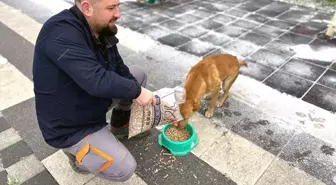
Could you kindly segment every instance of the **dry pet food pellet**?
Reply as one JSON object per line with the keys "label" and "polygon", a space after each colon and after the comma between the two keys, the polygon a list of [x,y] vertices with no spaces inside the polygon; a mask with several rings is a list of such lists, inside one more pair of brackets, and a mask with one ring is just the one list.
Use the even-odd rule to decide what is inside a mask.
{"label": "dry pet food pellet", "polygon": [[170,140],[180,142],[185,141],[191,137],[190,133],[187,130],[183,129],[177,129],[177,128],[173,126],[168,128],[167,128],[165,132],[165,134]]}

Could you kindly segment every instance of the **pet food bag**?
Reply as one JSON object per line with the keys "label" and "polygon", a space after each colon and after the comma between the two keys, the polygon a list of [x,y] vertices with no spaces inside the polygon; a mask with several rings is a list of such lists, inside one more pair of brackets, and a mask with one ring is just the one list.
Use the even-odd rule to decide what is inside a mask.
{"label": "pet food bag", "polygon": [[143,106],[134,101],[132,105],[131,110],[129,125],[129,133],[128,138],[131,138],[135,136],[144,132],[148,131],[157,126],[161,126],[172,122],[179,121],[183,119],[180,113],[179,108],[179,104],[184,102],[185,98],[185,92],[183,87],[177,87],[173,89],[169,88],[164,88],[162,92],[158,91],[155,95],[157,101],[156,105],[150,106]]}

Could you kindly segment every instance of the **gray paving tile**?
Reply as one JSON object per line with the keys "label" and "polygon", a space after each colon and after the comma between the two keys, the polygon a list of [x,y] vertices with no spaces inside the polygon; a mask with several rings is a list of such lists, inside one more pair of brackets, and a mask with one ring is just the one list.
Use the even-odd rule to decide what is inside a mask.
{"label": "gray paving tile", "polygon": [[292,49],[290,48],[294,45],[280,40],[278,39],[276,39],[265,45],[265,48],[271,51],[277,52],[277,53],[286,55],[291,56],[293,56],[296,52]]}
{"label": "gray paving tile", "polygon": [[20,161],[20,158],[25,157],[29,155],[33,154],[33,153],[25,142],[21,140],[21,141],[18,142],[0,151],[0,156],[2,163],[3,167],[6,168],[14,164],[19,161]]}
{"label": "gray paving tile", "polygon": [[313,82],[295,76],[291,74],[280,71],[277,71],[264,82],[267,85],[283,93],[286,93],[295,97],[300,98],[304,95],[304,94],[313,84]]}
{"label": "gray paving tile", "polygon": [[183,4],[181,5],[180,5],[169,8],[170,9],[179,14],[183,14],[189,11],[192,11],[194,9],[199,8],[194,5],[190,4]]}
{"label": "gray paving tile", "polygon": [[328,28],[328,23],[324,22],[317,22],[314,20],[310,20],[307,22],[303,23],[303,25],[304,25],[315,28],[318,30],[322,31]]}
{"label": "gray paving tile", "polygon": [[200,57],[216,49],[216,47],[209,43],[201,41],[196,40],[192,40],[186,44],[179,47],[178,49],[182,51],[187,52]]}
{"label": "gray paving tile", "polygon": [[139,32],[147,35],[156,40],[160,38],[168,35],[172,33],[172,32],[167,30],[167,29],[154,25],[156,26],[151,26],[147,28],[140,30]]}
{"label": "gray paving tile", "polygon": [[[336,49],[336,44],[326,41],[328,40],[323,40],[318,38],[312,42],[308,45],[310,46],[312,50],[317,51],[322,50],[320,49],[327,50],[332,50]],[[317,59],[311,59],[305,58],[305,60],[311,63],[325,67],[328,67],[334,62],[332,61],[336,59],[333,57],[323,57],[325,58]]]}
{"label": "gray paving tile", "polygon": [[[15,130],[14,128],[10,128],[2,132],[0,132],[0,150],[2,150],[18,142],[22,139]],[[1,171],[1,166],[0,169]]]}
{"label": "gray paving tile", "polygon": [[207,33],[209,31],[201,27],[197,26],[188,26],[180,30],[180,33],[184,35],[192,38],[196,38]]}
{"label": "gray paving tile", "polygon": [[336,95],[336,90],[331,89],[320,85],[319,84],[315,84],[310,91],[301,99],[307,102],[311,103],[319,107],[329,111],[336,112],[336,101],[335,103]]}
{"label": "gray paving tile", "polygon": [[248,63],[248,67],[242,67],[240,70],[240,74],[242,74],[253,78],[259,81],[262,81],[272,73],[275,70],[270,67],[257,63],[254,61],[247,59],[243,60]]}
{"label": "gray paving tile", "polygon": [[258,63],[274,68],[277,68],[284,64],[290,57],[286,55],[282,55],[265,49],[260,49],[255,53],[248,57],[250,59],[257,62]]}
{"label": "gray paving tile", "polygon": [[3,184],[7,183],[7,175],[8,175],[6,171],[4,170],[5,171],[0,171],[0,182],[4,183]]}
{"label": "gray paving tile", "polygon": [[266,23],[266,25],[273,26],[281,29],[288,30],[295,26],[297,24],[288,22],[287,21],[279,20],[275,19],[277,20],[272,20]]}
{"label": "gray paving tile", "polygon": [[226,4],[215,3],[211,4],[203,7],[206,9],[212,12],[222,12],[231,8],[232,7],[227,6]]}
{"label": "gray paving tile", "polygon": [[327,184],[334,184],[333,179],[336,173],[336,167],[335,148],[329,144],[322,141],[305,132],[300,132],[294,136],[294,137],[284,149],[279,157],[289,162],[294,166],[300,169],[322,181]]}
{"label": "gray paving tile", "polygon": [[236,17],[231,16],[223,14],[218,14],[211,18],[212,20],[217,22],[223,24],[223,25],[233,21],[237,19]]}
{"label": "gray paving tile", "polygon": [[131,15],[138,18],[144,18],[151,15],[152,13],[153,15],[153,10],[151,9],[146,8],[143,8],[139,9],[135,9],[132,11],[127,12],[128,15]]}
{"label": "gray paving tile", "polygon": [[259,14],[251,14],[247,16],[246,19],[261,23],[264,23],[270,20],[269,18]]}
{"label": "gray paving tile", "polygon": [[319,83],[328,87],[332,88],[336,90],[336,72],[331,70],[329,70],[319,79],[318,83]]}
{"label": "gray paving tile", "polygon": [[159,23],[167,20],[170,18],[160,15],[156,14],[152,14],[152,15],[146,17],[142,19],[142,21],[148,24]]}
{"label": "gray paving tile", "polygon": [[177,30],[183,26],[184,26],[184,23],[176,20],[168,20],[166,21],[165,21],[161,23],[160,22],[160,26],[162,26],[166,28],[174,31]]}
{"label": "gray paving tile", "polygon": [[150,26],[151,25],[144,22],[142,20],[136,19],[134,19],[130,22],[126,22],[125,25],[126,26],[132,30],[135,31],[139,31],[146,28]]}
{"label": "gray paving tile", "polygon": [[174,10],[172,9],[162,9],[164,10],[160,10],[159,13],[160,14],[168,17],[173,18],[176,16],[181,15],[181,13],[174,12]]}
{"label": "gray paving tile", "polygon": [[196,24],[196,26],[199,26],[209,30],[215,30],[223,26],[223,24],[216,22],[211,19],[207,19],[205,20],[204,20]]}
{"label": "gray paving tile", "polygon": [[190,24],[191,23],[192,23],[202,20],[203,18],[196,16],[195,16],[191,14],[184,14],[178,17],[176,17],[176,19],[182,22]]}
{"label": "gray paving tile", "polygon": [[[197,7],[201,7],[205,9],[204,7],[208,6],[212,4],[212,2],[202,1],[197,0],[195,1],[194,1],[190,3],[188,3],[188,5],[192,5]],[[208,9],[205,10],[210,11]]]}
{"label": "gray paving tile", "polygon": [[316,13],[312,18],[312,20],[320,20],[318,21],[327,20],[331,20],[333,16],[333,13],[328,13],[319,11],[319,12]]}
{"label": "gray paving tile", "polygon": [[35,110],[35,97],[25,101],[18,104],[7,109],[2,112],[9,124],[17,131],[18,131],[20,135],[36,155],[39,160],[43,159],[56,151],[57,150],[47,145],[44,140],[38,126]]}
{"label": "gray paving tile", "polygon": [[0,116],[0,132],[4,131],[10,128],[11,128],[11,127],[4,117]]}
{"label": "gray paving tile", "polygon": [[222,46],[227,43],[231,41],[232,39],[229,37],[219,33],[215,32],[211,32],[199,38],[202,41],[212,43],[213,45]]}
{"label": "gray paving tile", "polygon": [[292,32],[288,32],[282,35],[277,39],[282,40],[289,43],[296,44],[307,44],[313,40],[314,38],[301,35],[296,34]]}
{"label": "gray paving tile", "polygon": [[316,28],[310,26],[306,24],[299,24],[297,25],[290,30],[291,32],[298,33],[304,35],[311,36],[311,37],[316,35],[317,34],[321,31],[323,30]]}
{"label": "gray paving tile", "polygon": [[282,67],[281,66],[280,70],[285,71],[292,74],[296,75],[309,80],[313,81],[317,80],[325,70],[325,68],[320,67],[316,65],[311,64],[297,59],[292,58],[291,60]]}
{"label": "gray paving tile", "polygon": [[42,172],[38,174],[21,184],[22,185],[47,185],[45,184],[52,185],[59,185],[49,172],[50,171],[44,170]]}
{"label": "gray paving tile", "polygon": [[204,18],[207,18],[213,15],[214,15],[214,13],[210,11],[203,8],[199,8],[201,9],[198,9],[191,13],[193,14],[193,15]]}
{"label": "gray paving tile", "polygon": [[290,9],[290,5],[286,3],[280,2],[275,2],[266,7],[256,12],[259,13],[269,17],[275,17]]}
{"label": "gray paving tile", "polygon": [[137,20],[137,18],[130,15],[124,14],[126,15],[122,15],[116,22],[117,25],[126,26],[131,22],[135,20],[136,18]]}
{"label": "gray paving tile", "polygon": [[235,40],[224,46],[222,47],[228,52],[232,52],[236,55],[241,55],[239,56],[245,57],[255,52],[259,49],[258,46],[255,45],[251,43],[240,40]]}
{"label": "gray paving tile", "polygon": [[190,41],[191,39],[188,38],[182,35],[174,33],[167,35],[158,39],[158,41],[159,41],[164,44],[174,47],[176,47],[186,43]]}
{"label": "gray paving tile", "polygon": [[311,14],[310,12],[299,10],[289,10],[289,11],[277,17],[278,19],[283,20],[294,23],[300,22],[304,22],[308,20],[310,18]]}
{"label": "gray paving tile", "polygon": [[194,0],[171,0],[171,1],[179,4],[184,3],[191,2]]}
{"label": "gray paving tile", "polygon": [[133,10],[140,8],[138,7],[133,5],[133,4],[125,2],[121,2],[119,6],[120,12],[124,13],[124,14],[130,11],[135,11]]}
{"label": "gray paving tile", "polygon": [[263,25],[259,27],[254,30],[253,31],[253,32],[263,35],[270,37],[275,38],[279,36],[284,33],[284,31],[275,27],[266,25]]}
{"label": "gray paving tile", "polygon": [[244,10],[233,8],[231,9],[230,9],[227,11],[225,11],[225,14],[237,17],[242,17],[249,14],[249,12]]}
{"label": "gray paving tile", "polygon": [[[6,37],[2,37],[2,39],[0,45],[0,50],[3,57],[7,58],[10,63],[15,66],[18,70],[31,80],[32,80],[31,65],[32,67],[33,50],[34,46],[28,41],[12,30],[0,22],[0,35],[6,35]],[[21,44],[16,44],[19,43]]]}
{"label": "gray paving tile", "polygon": [[272,38],[263,36],[255,33],[254,32],[250,32],[240,37],[241,40],[249,41],[250,42],[257,45],[262,46],[263,46],[268,43],[272,40]]}
{"label": "gray paving tile", "polygon": [[237,20],[230,24],[229,25],[235,26],[250,30],[251,29],[253,29],[261,25],[259,24],[251,21],[240,19]]}
{"label": "gray paving tile", "polygon": [[157,136],[159,132],[153,129],[151,137],[147,137],[140,140],[129,140],[123,141],[126,147],[130,149],[130,151],[134,156],[138,164],[136,171],[136,174],[145,181],[148,185],[160,184],[164,185],[177,184],[207,184],[211,185],[220,184],[235,185],[236,183],[232,181],[222,174],[213,168],[205,162],[197,157],[193,153],[188,154],[188,157],[176,157],[176,161],[172,156],[164,156],[162,152],[168,152],[163,150],[159,146],[157,142]]}
{"label": "gray paving tile", "polygon": [[8,175],[16,179],[20,183],[24,182],[33,177],[44,170],[45,170],[45,168],[41,162],[41,161],[38,160],[35,155],[28,155],[30,156],[23,157],[16,163],[7,168],[6,170],[8,173]]}
{"label": "gray paving tile", "polygon": [[222,33],[226,35],[235,38],[233,37],[238,37],[247,32],[247,30],[243,28],[238,27],[234,26],[226,25],[216,30],[215,31],[219,33]]}
{"label": "gray paving tile", "polygon": [[268,4],[261,1],[248,1],[248,2],[241,5],[236,8],[251,12],[255,11],[267,5]]}
{"label": "gray paving tile", "polygon": [[295,132],[296,131],[290,127],[294,127],[290,123],[286,123],[276,119],[270,116],[265,114],[258,110],[254,110],[246,115],[246,117],[238,123],[234,125],[231,130],[239,135],[244,138],[254,143],[265,150],[275,155],[278,155],[282,149],[288,142]]}
{"label": "gray paving tile", "polygon": [[336,71],[336,63],[334,63],[334,64],[330,66],[330,69]]}
{"label": "gray paving tile", "polygon": [[[219,107],[215,109],[213,117],[209,119],[218,126],[223,126],[227,128],[228,129],[230,129],[241,120],[247,116],[249,112],[255,110],[246,104],[234,98],[229,96],[229,97],[226,101],[222,107]],[[204,116],[206,112],[210,102],[210,100],[202,100],[201,103],[201,107],[199,111],[198,112],[202,115]],[[222,92],[220,96],[224,95],[222,94]]]}

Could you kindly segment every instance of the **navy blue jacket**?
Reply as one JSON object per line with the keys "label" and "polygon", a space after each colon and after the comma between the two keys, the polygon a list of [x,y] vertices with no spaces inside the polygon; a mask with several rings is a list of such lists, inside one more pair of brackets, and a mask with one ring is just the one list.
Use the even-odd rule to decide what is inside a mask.
{"label": "navy blue jacket", "polygon": [[62,148],[74,145],[87,135],[99,130],[107,125],[106,118],[106,113],[114,98],[119,99],[127,99],[131,100],[136,98],[140,95],[141,87],[124,63],[118,52],[117,47],[118,40],[114,34],[102,35],[98,39],[94,37],[88,24],[79,9],[75,5],[72,8],[64,10],[48,19],[43,26],[38,36],[35,47],[33,62],[33,78],[35,98],[36,113],[39,127],[46,142],[50,145],[56,148]]}

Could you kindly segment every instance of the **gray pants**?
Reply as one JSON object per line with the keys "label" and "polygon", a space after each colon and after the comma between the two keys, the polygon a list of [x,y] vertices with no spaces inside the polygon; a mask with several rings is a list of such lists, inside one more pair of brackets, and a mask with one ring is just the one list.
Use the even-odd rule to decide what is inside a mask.
{"label": "gray pants", "polygon": [[[79,168],[90,172],[95,174],[100,177],[110,180],[117,181],[126,181],[131,178],[136,168],[137,163],[132,155],[126,147],[112,134],[107,126],[100,130],[88,136],[73,146],[63,149],[64,151],[72,154],[76,156],[77,160],[76,162]],[[146,85],[147,77],[144,71],[140,67],[134,66],[129,66],[130,70],[132,74],[136,77],[138,81],[143,87]],[[131,104],[131,100],[120,100],[116,106],[123,109],[127,109]]]}

